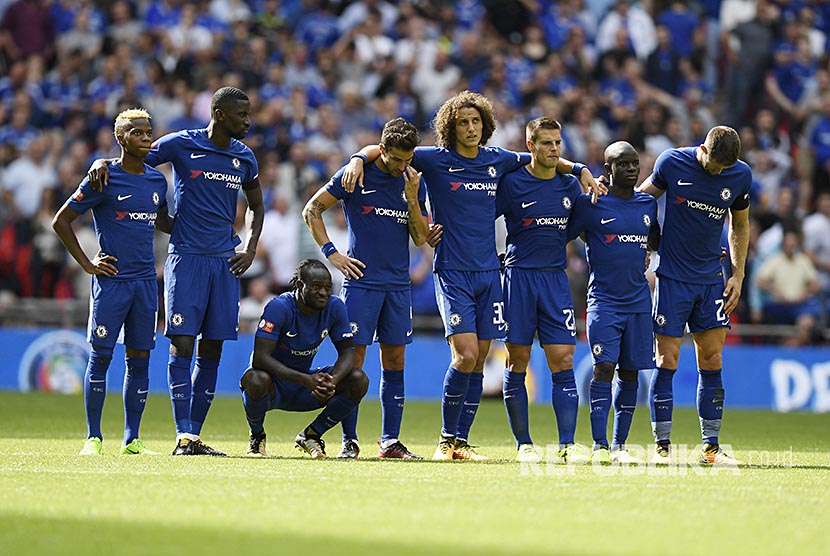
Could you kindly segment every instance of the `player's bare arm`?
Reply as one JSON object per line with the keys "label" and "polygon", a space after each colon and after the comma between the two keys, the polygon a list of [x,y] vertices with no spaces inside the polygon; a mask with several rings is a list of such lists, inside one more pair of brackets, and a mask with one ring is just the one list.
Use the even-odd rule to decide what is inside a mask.
{"label": "player's bare arm", "polygon": [[724,311],[729,314],[736,308],[741,294],[745,271],[745,264],[748,250],[749,232],[749,208],[741,210],[730,210],[730,221],[728,233],[728,237],[732,270],[732,274],[726,283],[723,296],[727,299],[724,305]]}
{"label": "player's bare arm", "polygon": [[425,205],[418,200],[418,194],[422,173],[418,172],[409,165],[404,172],[405,184],[405,188],[404,192],[408,206],[408,228],[409,234],[416,246],[422,245],[426,240],[429,229],[427,218],[422,214],[426,209]]}
{"label": "player's bare arm", "polygon": [[[331,242],[322,217],[323,213],[336,203],[337,199],[322,187],[312,197],[305,206],[302,212],[303,218],[311,234],[318,246],[322,248]],[[363,262],[357,259],[349,257],[335,250],[327,255],[329,262],[336,268],[342,272],[345,277],[352,279],[358,279],[363,276],[362,269],[366,267]]]}
{"label": "player's bare arm", "polygon": [[338,353],[338,357],[333,366],[331,376],[335,384],[339,382],[350,374],[354,366],[355,349],[353,338],[346,338],[334,343]]}
{"label": "player's bare arm", "polygon": [[164,233],[171,234],[174,220],[169,214],[167,206],[159,207],[155,224],[156,229]]}
{"label": "player's bare arm", "polygon": [[369,145],[362,148],[359,152],[359,154],[366,157],[366,161],[357,156],[353,156],[347,165],[341,180],[342,185],[345,190],[350,193],[354,191],[356,185],[358,184],[363,188],[364,165],[375,161],[381,154],[379,145]]}
{"label": "player's bare arm", "polygon": [[666,191],[655,186],[651,180],[651,177],[648,177],[642,184],[636,188],[636,191],[646,193],[650,195],[656,199],[659,199]]}
{"label": "player's bare arm", "polygon": [[[592,203],[596,203],[598,196],[606,195],[608,192],[607,185],[602,180],[597,181],[587,167],[583,167],[578,178],[582,189],[584,193],[591,193]],[[557,163],[556,169],[557,173],[564,174],[571,174],[576,163],[560,157]]]}
{"label": "player's bare arm", "polygon": [[311,391],[315,398],[324,400],[329,398],[334,392],[334,383],[328,373],[320,373],[310,374],[294,370],[271,356],[276,346],[276,341],[255,336],[255,342],[252,363],[254,369],[265,371],[273,378],[299,384]]}
{"label": "player's bare arm", "polygon": [[248,204],[245,217],[245,233],[246,240],[243,252],[238,252],[227,261],[231,264],[230,271],[236,276],[241,276],[251,265],[256,255],[256,249],[262,230],[264,219],[265,209],[262,196],[262,191],[257,177],[253,181],[243,184],[242,188]]}
{"label": "player's bare arm", "polygon": [[99,251],[91,262],[81,247],[71,224],[79,215],[69,207],[67,202],[59,210],[52,221],[52,227],[67,250],[85,272],[91,275],[115,276],[119,273],[115,265],[117,258]]}

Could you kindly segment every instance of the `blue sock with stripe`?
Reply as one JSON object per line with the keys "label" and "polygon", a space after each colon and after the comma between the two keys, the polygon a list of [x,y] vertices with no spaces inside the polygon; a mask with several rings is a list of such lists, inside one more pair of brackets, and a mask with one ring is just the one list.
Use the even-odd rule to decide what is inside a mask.
{"label": "blue sock with stripe", "polygon": [[601,446],[608,447],[607,430],[607,425],[608,417],[612,403],[612,389],[611,382],[601,382],[591,379],[589,392],[590,402],[590,418],[594,448]]}
{"label": "blue sock with stripe", "polygon": [[149,357],[128,357],[126,359],[126,372],[123,385],[123,397],[125,417],[125,426],[123,442],[125,446],[138,437],[141,419],[146,403],[148,393],[149,381],[148,369],[149,365]]}
{"label": "blue sock with stripe", "polygon": [[470,373],[463,373],[452,366],[450,366],[445,374],[442,399],[442,436],[448,437],[455,436],[459,425],[459,421],[470,379]]}
{"label": "blue sock with stripe", "polygon": [[196,435],[200,435],[202,427],[215,395],[215,391],[218,375],[219,360],[208,359],[203,357],[197,357],[192,379],[193,390],[191,404],[191,432]]}
{"label": "blue sock with stripe", "polygon": [[614,398],[615,418],[614,418],[612,438],[612,449],[618,448],[624,445],[628,437],[637,401],[637,396],[639,383],[638,380],[630,381],[624,381],[617,379],[615,383],[616,387]]}
{"label": "blue sock with stripe", "polygon": [[697,395],[697,407],[700,421],[703,443],[718,444],[719,432],[721,428],[723,411],[724,393],[721,369],[715,370],[705,370],[699,369],[699,375]]}
{"label": "blue sock with stripe", "polygon": [[404,376],[403,370],[394,370],[382,369],[380,392],[380,397],[382,409],[382,428],[381,443],[384,448],[399,438],[405,399]]}
{"label": "blue sock with stripe", "polygon": [[649,394],[652,429],[656,443],[669,443],[672,425],[673,397],[673,378],[676,371],[659,367],[652,375]]}
{"label": "blue sock with stripe", "polygon": [[483,373],[478,373],[474,372],[470,374],[467,391],[462,407],[462,409],[455,437],[464,440],[468,440],[470,431],[481,401],[483,389]]}
{"label": "blue sock with stripe", "polygon": [[268,394],[264,395],[261,399],[255,399],[248,395],[247,391],[243,390],[242,395],[243,405],[250,431],[255,436],[261,435],[264,431],[264,422],[265,416],[270,404],[270,399]]}
{"label": "blue sock with stripe", "polygon": [[358,420],[359,406],[341,420],[342,436],[343,441],[350,440],[358,440],[356,429]]}
{"label": "blue sock with stripe", "polygon": [[574,443],[574,439],[577,419],[579,399],[573,369],[567,369],[552,374],[552,404],[556,415],[560,447]]}
{"label": "blue sock with stripe", "polygon": [[529,432],[528,403],[528,395],[525,382],[527,373],[512,372],[505,368],[503,382],[503,397],[509,423],[518,447],[518,445],[527,444],[533,444]]}
{"label": "blue sock with stripe", "polygon": [[333,427],[342,421],[342,419],[357,409],[358,403],[353,401],[344,394],[335,394],[328,402],[324,409],[314,420],[309,426],[313,430],[321,436]]}
{"label": "blue sock with stripe", "polygon": [[192,389],[190,371],[192,358],[179,356],[170,354],[168,361],[168,380],[177,435],[191,434],[191,405]]}
{"label": "blue sock with stripe", "polygon": [[102,439],[101,424],[102,413],[106,395],[106,379],[107,371],[111,361],[113,350],[105,348],[93,346],[89,356],[88,363],[84,378],[84,400],[88,430],[88,438],[96,437]]}

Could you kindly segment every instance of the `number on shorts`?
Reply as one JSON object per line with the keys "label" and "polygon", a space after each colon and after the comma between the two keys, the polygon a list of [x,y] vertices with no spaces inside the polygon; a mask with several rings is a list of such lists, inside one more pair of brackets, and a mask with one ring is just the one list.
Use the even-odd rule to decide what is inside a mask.
{"label": "number on shorts", "polygon": [[724,312],[724,308],[725,300],[721,299],[713,300],[716,307],[716,318],[718,322],[724,323],[728,323],[728,316]]}
{"label": "number on shorts", "polygon": [[574,309],[566,309],[562,311],[565,316],[565,325],[567,330],[572,331],[576,331]]}
{"label": "number on shorts", "polygon": [[494,310],[493,325],[499,325],[504,324],[505,320],[504,319],[504,302],[494,302],[493,305]]}

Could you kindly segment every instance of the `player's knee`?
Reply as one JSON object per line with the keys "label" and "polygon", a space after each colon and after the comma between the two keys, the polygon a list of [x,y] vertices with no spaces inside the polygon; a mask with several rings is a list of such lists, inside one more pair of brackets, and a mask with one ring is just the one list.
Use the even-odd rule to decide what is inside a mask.
{"label": "player's knee", "polygon": [[698,362],[699,368],[709,370],[722,369],[722,355],[719,351],[718,353],[706,354],[700,354]]}
{"label": "player's knee", "polygon": [[358,400],[363,398],[368,391],[369,383],[368,377],[362,369],[353,368],[347,378],[350,397]]}
{"label": "player's knee", "polygon": [[198,345],[197,356],[200,357],[213,360],[219,360],[221,357],[223,341],[221,340],[206,340],[204,339],[199,341]]}
{"label": "player's knee", "polygon": [[639,379],[639,375],[638,371],[634,370],[618,370],[618,375],[621,381],[626,382],[637,382]]}
{"label": "player's knee", "polygon": [[600,362],[593,367],[593,379],[598,382],[611,382],[613,377],[616,365],[612,362]]}
{"label": "player's knee", "polygon": [[179,335],[174,335],[170,337],[171,343],[169,353],[174,356],[189,358],[193,356],[195,342],[195,338],[191,336]]}
{"label": "player's knee", "polygon": [[261,399],[268,393],[271,383],[270,376],[265,372],[250,368],[244,374],[241,380],[241,384],[243,389],[247,395],[254,399]]}
{"label": "player's knee", "polygon": [[478,357],[478,350],[476,346],[466,346],[456,350],[455,356],[453,364],[457,369],[463,372],[471,372],[475,367]]}
{"label": "player's knee", "polygon": [[573,369],[573,352],[569,352],[561,355],[558,358],[557,370],[562,370]]}

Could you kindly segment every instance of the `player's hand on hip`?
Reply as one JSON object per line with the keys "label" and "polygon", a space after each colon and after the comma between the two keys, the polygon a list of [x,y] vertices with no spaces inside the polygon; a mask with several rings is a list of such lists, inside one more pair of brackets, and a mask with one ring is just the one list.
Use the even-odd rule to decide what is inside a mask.
{"label": "player's hand on hip", "polygon": [[726,314],[730,314],[737,306],[742,290],[742,279],[732,276],[727,281],[724,290],[723,297],[725,298],[724,311]]}
{"label": "player's hand on hip", "polygon": [[349,257],[338,252],[336,252],[329,255],[328,260],[334,267],[341,271],[346,278],[356,280],[362,277],[363,273],[361,269],[365,268],[365,264],[361,261],[357,259]]}
{"label": "player's hand on hip", "polygon": [[255,252],[242,251],[244,252],[238,252],[227,261],[231,264],[230,271],[234,276],[239,277],[251,266],[255,256]]}
{"label": "player's hand on hip", "polygon": [[590,193],[592,203],[596,203],[599,196],[607,195],[608,191],[608,179],[603,175],[595,180],[593,176],[589,170],[585,169],[581,174],[579,180],[584,193]]}
{"label": "player's hand on hip", "polygon": [[349,193],[353,192],[358,184],[363,188],[364,162],[358,157],[352,158],[346,166],[341,179],[341,183],[344,189]]}
{"label": "player's hand on hip", "polygon": [[118,261],[116,257],[104,253],[99,251],[91,262],[90,266],[84,269],[88,274],[106,276],[115,276],[118,274],[118,270],[114,264]]}
{"label": "player's hand on hip", "polygon": [[100,192],[108,183],[109,172],[108,169],[108,165],[106,161],[102,159],[97,159],[89,169],[87,174],[88,180],[93,189]]}
{"label": "player's hand on hip", "polygon": [[426,242],[430,247],[435,248],[441,240],[443,233],[443,226],[439,224],[429,224],[429,231],[426,237]]}

